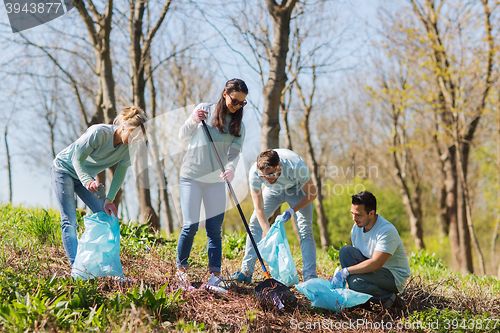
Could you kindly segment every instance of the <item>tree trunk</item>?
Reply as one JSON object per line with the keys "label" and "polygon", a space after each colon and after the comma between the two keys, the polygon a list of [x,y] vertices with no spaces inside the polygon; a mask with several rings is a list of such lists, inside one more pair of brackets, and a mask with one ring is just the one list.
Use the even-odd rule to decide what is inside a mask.
{"label": "tree trunk", "polygon": [[[94,6],[90,1],[90,14],[87,8],[84,1],[79,1],[73,0],[73,4],[77,9],[83,21],[86,26],[90,41],[93,47],[96,60],[96,74],[98,78],[98,91],[95,100],[95,109],[89,125],[105,122],[110,125],[116,116],[116,107],[115,84],[112,68],[110,37],[112,26],[113,0],[108,0],[103,14],[98,13]],[[100,183],[106,184],[106,172],[104,171],[99,174],[97,178]],[[118,209],[121,199],[121,189],[115,198],[114,202]],[[111,183],[116,166],[108,169],[108,175]]]}
{"label": "tree trunk", "polygon": [[453,146],[448,148],[444,157],[443,166],[444,168],[446,192],[446,207],[448,222],[447,221],[450,245],[453,262],[453,268],[458,271],[461,270],[462,264],[464,261],[461,255],[459,239],[457,208],[457,179],[456,170],[455,147]]}
{"label": "tree trunk", "polygon": [[415,194],[412,199],[409,195],[409,189],[407,188],[406,181],[402,186],[407,189],[401,189],[401,193],[403,198],[403,202],[407,210],[408,214],[410,218],[410,226],[411,234],[414,240],[416,246],[419,251],[425,248],[423,237],[422,219],[421,198],[421,194]]}
{"label": "tree trunk", "polygon": [[[497,170],[497,220],[494,229],[491,244],[491,269],[494,270],[497,264],[496,257],[496,243],[498,238],[500,226],[500,99],[497,105],[498,111],[497,118],[498,116],[497,141],[497,164],[496,162]],[[497,276],[500,277],[500,266],[499,264]]]}
{"label": "tree trunk", "polygon": [[[148,128],[148,138],[150,138],[151,146],[151,152],[153,156],[153,160],[155,161],[155,170],[159,185],[160,184],[158,193],[159,197],[159,215],[160,213],[165,217],[166,234],[172,234],[174,230],[174,224],[171,205],[169,200],[168,191],[168,181],[164,171],[164,164],[160,160],[158,147],[156,137],[156,126],[152,126]],[[156,117],[156,90],[153,75],[150,52],[147,52],[146,56],[145,73],[149,79],[148,82],[151,96],[150,105],[152,120]]]}
{"label": "tree trunk", "polygon": [[[452,76],[453,70],[438,28],[439,11],[435,7],[435,3],[431,0],[425,0],[422,6],[418,5],[416,0],[411,0],[412,7],[426,29],[432,51],[433,62],[435,67],[436,81],[439,91],[441,114],[443,125],[455,132],[453,136],[448,134],[448,138],[453,137],[454,143],[449,147],[448,151],[453,148],[455,152],[448,157],[453,157],[451,168],[447,168],[447,180],[453,178],[453,192],[448,186],[448,195],[454,195],[454,205],[451,217],[450,232],[450,242],[453,254],[460,256],[457,263],[460,271],[472,273],[473,267],[470,240],[471,234],[474,238],[474,231],[472,225],[471,209],[468,196],[467,179],[467,167],[469,146],[473,139],[475,131],[486,107],[486,101],[492,84],[491,79],[495,49],[492,35],[491,12],[487,0],[482,0],[484,11],[486,38],[488,49],[485,82],[485,87],[481,94],[481,102],[474,111],[472,120],[460,126],[459,121],[466,118],[457,108],[457,96],[460,89],[460,81],[455,80]],[[476,246],[480,262],[483,258],[476,240]],[[458,240],[458,254],[454,249]],[[466,129],[465,133],[460,133],[460,128]],[[456,223],[456,234],[455,227],[452,223]]]}
{"label": "tree trunk", "polygon": [[298,0],[283,0],[279,6],[274,0],[266,0],[266,4],[269,12],[273,20],[273,37],[271,53],[269,77],[267,82],[263,89],[264,101],[264,106],[262,118],[261,151],[275,148],[279,148],[279,133],[280,129],[279,118],[280,105],[283,91],[287,80],[286,72],[287,54],[289,47],[290,21],[291,14]]}
{"label": "tree trunk", "polygon": [[9,125],[7,121],[4,132],[4,137],[6,152],[7,165],[9,184],[9,203],[12,204],[13,193],[12,188],[12,175],[11,164],[9,148],[8,141],[8,127]]}
{"label": "tree trunk", "polygon": [[284,147],[285,147],[290,150],[293,150],[292,145],[292,143],[290,131],[288,120],[289,110],[284,107],[283,108],[283,127],[285,134],[285,140]]}
{"label": "tree trunk", "polygon": [[449,233],[449,220],[450,222],[446,201],[447,203],[447,190],[446,185],[443,181],[443,184],[441,188],[440,195],[439,214],[438,219],[440,230],[440,241],[441,245],[443,243],[444,237],[447,237]]}
{"label": "tree trunk", "polygon": [[[464,216],[467,228],[466,239],[467,243],[466,244],[468,250],[467,252],[467,256],[470,263],[467,268],[469,272],[473,273],[473,267],[471,243],[471,238],[477,253],[480,269],[480,273],[483,277],[486,273],[485,271],[484,258],[473,227],[471,207],[467,179],[467,169],[470,147],[468,140],[462,143],[458,143],[458,136],[455,143],[460,145],[460,153],[458,156],[458,164],[461,187],[464,199],[463,204],[464,208],[463,210],[465,214]],[[457,125],[456,134],[458,134],[458,123]]]}
{"label": "tree trunk", "polygon": [[320,238],[322,249],[326,252],[331,244],[328,229],[328,223],[324,209],[323,203],[322,182],[317,161],[316,160],[314,151],[311,139],[309,123],[310,116],[313,106],[313,101],[316,85],[316,74],[314,65],[313,64],[312,73],[312,89],[307,101],[303,94],[301,85],[297,81],[296,86],[297,84],[298,91],[304,110],[304,117],[301,124],[303,135],[303,139],[306,145],[306,153],[309,166],[312,167],[311,177],[317,189],[317,197],[315,201],[315,208],[317,215],[317,222],[320,232]]}
{"label": "tree trunk", "polygon": [[[134,104],[146,111],[145,98],[145,68],[150,47],[155,35],[163,21],[172,1],[168,0],[165,3],[159,18],[153,27],[148,31],[148,35],[144,37],[143,30],[143,20],[146,2],[142,1],[131,1],[130,4],[130,55],[132,71],[132,88]],[[141,213],[141,222],[148,220],[153,230],[160,230],[160,222],[151,202],[149,180],[149,174],[147,162],[148,157],[147,148],[140,146],[136,158],[136,162],[139,170],[137,188]],[[160,183],[164,178],[159,179]]]}
{"label": "tree trunk", "polygon": [[[392,127],[392,146],[394,167],[396,172],[397,180],[400,186],[400,190],[403,198],[403,202],[410,218],[410,228],[413,239],[418,250],[424,249],[422,222],[421,193],[420,182],[416,168],[408,154],[406,142],[405,121],[403,108],[393,103],[391,104],[393,122]],[[410,186],[411,182],[414,188],[413,193],[411,191]],[[414,177],[407,177],[408,173],[412,173]],[[403,151],[400,158],[398,151]],[[398,123],[400,118],[402,119],[402,124]],[[384,84],[387,89],[388,84]],[[403,85],[403,90],[405,89]]]}
{"label": "tree trunk", "polygon": [[[286,106],[284,102],[282,99],[282,104],[281,106],[283,114],[284,124],[285,138],[286,136],[285,148],[291,150],[293,150],[290,131],[289,128],[288,120],[289,110],[288,108],[290,104],[289,102]],[[300,236],[298,230],[297,224],[294,216],[291,217],[293,231],[298,240],[300,240]]]}
{"label": "tree trunk", "polygon": [[317,215],[317,223],[319,227],[320,233],[321,246],[324,251],[327,251],[329,246],[331,245],[329,233],[328,228],[328,221],[324,210],[323,201],[322,184],[322,180],[319,174],[319,168],[314,155],[314,151],[312,145],[310,137],[309,128],[309,124],[308,115],[306,120],[302,121],[302,126],[304,134],[304,138],[306,142],[307,156],[308,163],[312,168],[311,176],[316,187],[318,192],[317,197],[315,201],[315,208]]}
{"label": "tree trunk", "polygon": [[148,148],[140,144],[136,154],[135,167],[137,171],[136,176],[136,188],[138,196],[140,209],[140,216],[139,223],[149,223],[153,231],[161,230],[158,217],[151,203],[149,177],[147,161]]}

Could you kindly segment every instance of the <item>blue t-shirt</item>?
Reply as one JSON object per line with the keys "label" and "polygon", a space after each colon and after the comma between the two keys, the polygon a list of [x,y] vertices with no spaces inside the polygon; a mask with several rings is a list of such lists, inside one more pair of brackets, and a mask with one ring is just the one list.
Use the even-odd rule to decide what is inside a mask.
{"label": "blue t-shirt", "polygon": [[249,177],[250,188],[255,191],[259,191],[263,184],[270,189],[278,191],[282,191],[294,188],[300,188],[311,179],[310,173],[305,162],[299,155],[292,151],[287,149],[274,149],[278,154],[281,165],[281,173],[276,183],[270,184],[258,175],[257,163],[254,163],[250,170]]}
{"label": "blue t-shirt", "polygon": [[402,292],[407,280],[410,275],[410,269],[405,250],[398,232],[394,225],[378,214],[376,222],[371,231],[365,232],[363,227],[358,227],[354,224],[351,231],[351,235],[352,245],[361,251],[364,256],[371,259],[374,251],[378,251],[391,254],[383,266],[390,270],[394,277],[396,286],[399,292]]}

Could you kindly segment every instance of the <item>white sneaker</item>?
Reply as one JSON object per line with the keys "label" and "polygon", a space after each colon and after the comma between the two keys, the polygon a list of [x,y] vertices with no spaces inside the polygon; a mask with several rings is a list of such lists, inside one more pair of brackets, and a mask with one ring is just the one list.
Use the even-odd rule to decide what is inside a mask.
{"label": "white sneaker", "polygon": [[209,279],[205,284],[207,286],[211,286],[220,287],[225,289],[229,289],[230,287],[230,285],[219,276],[216,276],[212,273]]}
{"label": "white sneaker", "polygon": [[196,289],[191,285],[189,281],[188,274],[184,271],[182,271],[178,270],[175,275],[176,275],[176,277],[179,281],[180,282],[179,286],[181,289],[189,291],[192,290]]}

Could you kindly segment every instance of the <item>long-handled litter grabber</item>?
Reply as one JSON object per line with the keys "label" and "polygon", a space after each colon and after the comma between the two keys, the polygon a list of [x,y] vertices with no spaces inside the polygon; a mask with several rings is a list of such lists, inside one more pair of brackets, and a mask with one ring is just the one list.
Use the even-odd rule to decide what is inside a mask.
{"label": "long-handled litter grabber", "polygon": [[[273,303],[274,304],[281,308],[286,306],[287,308],[291,307],[295,307],[297,303],[297,299],[287,286],[272,278],[266,268],[248,224],[245,217],[230,181],[226,180],[229,189],[235,204],[238,210],[255,251],[260,263],[266,278],[264,281],[255,287],[255,291],[258,297],[261,297],[264,301]],[[201,120],[206,135],[219,163],[220,169],[224,173],[225,169],[205,121]]]}

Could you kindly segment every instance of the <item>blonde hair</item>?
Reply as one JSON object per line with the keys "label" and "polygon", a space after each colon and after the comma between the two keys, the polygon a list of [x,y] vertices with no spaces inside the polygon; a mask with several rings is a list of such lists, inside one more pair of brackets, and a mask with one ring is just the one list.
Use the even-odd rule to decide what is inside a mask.
{"label": "blonde hair", "polygon": [[127,125],[132,128],[136,128],[144,124],[149,119],[145,115],[143,110],[136,106],[127,107],[123,108],[120,114],[116,116],[113,122],[114,125],[121,126],[123,122],[127,122]]}

